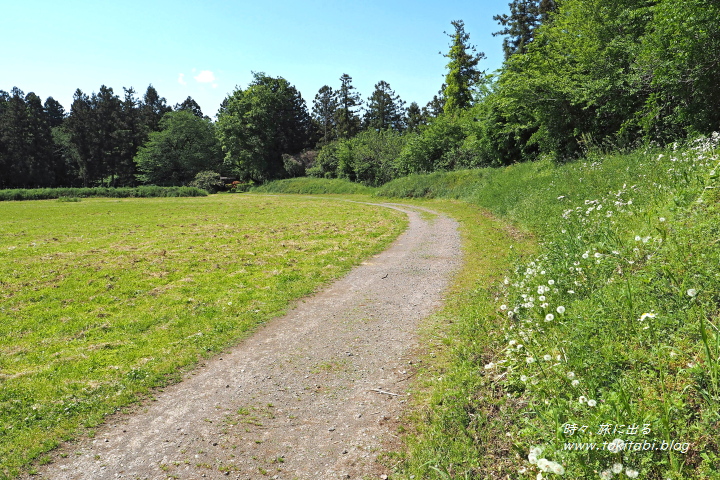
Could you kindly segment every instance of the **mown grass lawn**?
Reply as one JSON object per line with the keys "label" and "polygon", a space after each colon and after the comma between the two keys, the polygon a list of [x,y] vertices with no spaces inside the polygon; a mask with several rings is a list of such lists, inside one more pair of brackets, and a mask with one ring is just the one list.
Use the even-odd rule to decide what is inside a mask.
{"label": "mown grass lawn", "polygon": [[257,325],[283,312],[291,301],[308,294],[368,256],[385,248],[405,227],[407,219],[396,211],[361,204],[294,196],[218,195],[200,198],[84,199],[79,202],[44,201],[7,203],[0,206],[0,478],[15,476],[25,465],[85,428],[91,430],[107,416],[149,393],[150,389],[175,380],[201,359],[238,342]]}

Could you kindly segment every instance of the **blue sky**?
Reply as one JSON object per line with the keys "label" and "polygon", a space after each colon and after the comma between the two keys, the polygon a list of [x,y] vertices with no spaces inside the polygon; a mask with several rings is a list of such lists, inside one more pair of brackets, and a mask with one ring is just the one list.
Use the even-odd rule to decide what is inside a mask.
{"label": "blue sky", "polygon": [[439,52],[447,53],[450,39],[443,33],[452,31],[451,20],[464,20],[471,43],[488,56],[481,68],[492,71],[502,66],[501,38],[490,35],[499,28],[492,15],[508,12],[508,0],[447,0],[443,1],[373,0],[356,2],[320,0],[303,1],[277,0],[250,1],[128,0],[123,1],[39,0],[12,1],[0,0],[3,21],[0,30],[0,43],[5,47],[0,65],[0,89],[8,91],[16,85],[26,93],[33,91],[44,99],[52,95],[69,111],[75,89],[79,88],[89,94],[106,84],[123,97],[123,87],[134,87],[140,97],[151,83],[171,106],[192,95],[207,115],[214,116],[222,100],[237,87],[246,88],[254,70],[285,78],[301,92],[310,110],[315,93],[325,84],[338,88],[341,74],[348,73],[364,100],[371,95],[375,84],[384,79],[407,104],[415,100],[423,107],[441,87],[447,61]]}

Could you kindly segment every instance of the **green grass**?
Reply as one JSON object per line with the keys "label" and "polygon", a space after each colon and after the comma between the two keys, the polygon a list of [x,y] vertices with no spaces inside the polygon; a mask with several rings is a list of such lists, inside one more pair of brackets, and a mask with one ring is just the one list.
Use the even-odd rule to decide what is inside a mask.
{"label": "green grass", "polygon": [[[381,187],[379,194],[412,196],[423,189],[476,204],[536,235],[539,242],[534,256],[517,259],[514,273],[491,285],[482,284],[485,294],[472,298],[473,287],[463,287],[451,298],[468,298],[463,307],[448,306],[446,334],[436,339],[436,357],[431,357],[425,375],[430,399],[415,422],[397,478],[514,478],[518,479],[559,478],[561,468],[567,478],[720,478],[720,462],[717,432],[720,425],[720,307],[720,213],[718,137],[673,149],[606,155],[596,153],[581,161],[559,166],[547,162],[527,163],[501,169],[435,174],[435,179],[411,178]],[[568,450],[570,442],[597,444],[593,451]],[[625,450],[613,452],[606,449],[616,438],[625,442]],[[678,447],[662,449],[674,441]]]}
{"label": "green grass", "polygon": [[182,373],[203,358],[237,343],[258,324],[284,312],[290,301],[308,294],[387,245],[405,227],[406,219],[397,212],[361,204],[287,196],[216,195],[197,198],[130,199],[84,199],[80,202],[37,201],[5,203],[0,208],[0,477],[11,477],[60,442],[102,423],[104,416],[117,411],[148,394],[151,389],[179,379]]}

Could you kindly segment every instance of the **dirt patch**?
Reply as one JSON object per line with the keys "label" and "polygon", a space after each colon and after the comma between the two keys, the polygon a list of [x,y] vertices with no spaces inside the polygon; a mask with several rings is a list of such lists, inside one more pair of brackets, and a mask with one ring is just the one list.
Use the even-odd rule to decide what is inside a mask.
{"label": "dirt patch", "polygon": [[383,205],[407,212],[410,222],[408,229],[388,250],[376,255],[322,292],[303,301],[287,315],[274,320],[231,351],[213,358],[180,383],[168,388],[133,416],[112,418],[91,438],[62,446],[55,454],[53,463],[43,466],[34,478],[57,479],[166,479],[226,478],[245,479],[343,479],[378,478],[389,473],[376,459],[387,442],[392,442],[398,418],[407,400],[406,387],[412,376],[419,321],[439,307],[450,277],[461,261],[460,240],[456,222],[436,212],[429,221],[412,206]]}

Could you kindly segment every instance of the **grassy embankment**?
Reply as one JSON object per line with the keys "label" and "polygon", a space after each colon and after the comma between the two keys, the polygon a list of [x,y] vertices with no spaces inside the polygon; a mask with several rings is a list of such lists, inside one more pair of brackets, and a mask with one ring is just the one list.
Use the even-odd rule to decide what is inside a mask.
{"label": "grassy embankment", "polygon": [[407,221],[398,212],[359,204],[312,199],[240,195],[217,195],[197,198],[58,201],[11,202],[0,205],[0,478],[12,478],[31,461],[48,462],[46,452],[62,441],[82,432],[91,433],[108,413],[117,412],[157,388],[179,379],[182,373],[202,359],[238,342],[260,323],[283,312],[290,301],[310,293],[370,255],[381,250],[403,229]]}
{"label": "grassy embankment", "polygon": [[[720,431],[720,245],[720,171],[717,136],[682,147],[625,154],[591,154],[584,160],[560,166],[544,161],[502,168],[417,175],[393,181],[377,191],[388,197],[438,197],[459,199],[484,208],[537,237],[538,245],[533,256],[517,257],[515,268],[506,278],[487,283],[502,269],[502,262],[490,261],[488,265],[466,266],[444,310],[430,324],[426,338],[431,352],[416,384],[416,404],[406,440],[408,451],[390,460],[398,466],[397,478],[594,478],[704,479],[720,478],[718,435]],[[468,259],[507,255],[512,244],[496,229],[484,230],[478,217],[463,219]],[[499,234],[490,243],[482,235]]]}

